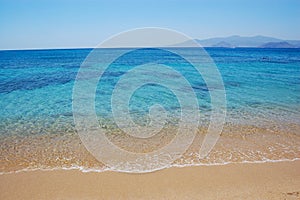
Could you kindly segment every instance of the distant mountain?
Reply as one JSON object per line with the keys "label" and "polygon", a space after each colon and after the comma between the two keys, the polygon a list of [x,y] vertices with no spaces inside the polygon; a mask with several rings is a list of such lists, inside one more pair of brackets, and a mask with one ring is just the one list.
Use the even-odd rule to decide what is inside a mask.
{"label": "distant mountain", "polygon": [[217,47],[230,48],[234,48],[234,46],[233,46],[229,43],[222,41],[218,43],[213,45],[213,47]]}
{"label": "distant mountain", "polygon": [[285,41],[293,45],[297,48],[300,48],[300,41],[298,40],[287,40]]}
{"label": "distant mountain", "polygon": [[[247,37],[243,37],[241,36],[236,35],[228,37],[223,37],[211,38],[202,40],[196,39],[194,40],[202,46],[205,47],[222,47],[226,48],[245,47],[268,48],[300,48],[300,41],[296,40],[284,40],[276,38],[263,36],[257,35],[259,36]],[[175,45],[178,46],[191,46],[193,45],[189,45],[193,42],[189,41],[188,41]]]}
{"label": "distant mountain", "polygon": [[266,43],[259,47],[264,48],[295,48],[297,47],[287,42],[268,42],[270,43]]}

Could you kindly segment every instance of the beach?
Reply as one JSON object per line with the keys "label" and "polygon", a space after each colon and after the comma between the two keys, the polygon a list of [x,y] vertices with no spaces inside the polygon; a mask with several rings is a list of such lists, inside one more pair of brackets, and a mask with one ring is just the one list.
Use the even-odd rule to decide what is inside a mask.
{"label": "beach", "polygon": [[233,164],[214,166],[199,166],[179,168],[174,167],[150,173],[140,174],[132,174],[113,172],[92,172],[84,173],[78,170],[31,171],[7,174],[0,176],[0,199],[109,199],[231,199],[268,199],[273,200],[280,199],[295,200],[300,198],[300,160],[296,161],[267,163],[237,164]]}
{"label": "beach", "polygon": [[[196,71],[174,55],[169,55],[166,64],[173,67],[189,81],[197,98],[192,100],[188,89],[176,81],[178,77],[165,73],[167,81],[175,91],[180,91],[188,108],[193,111],[193,102],[199,102],[199,124],[186,111],[186,119],[181,123],[181,107],[177,97],[170,89],[154,84],[148,84],[136,90],[130,99],[128,116],[118,115],[119,122],[126,122],[124,126],[119,126],[112,111],[112,96],[115,86],[132,66],[155,59],[152,54],[164,57],[165,52],[150,49],[128,54],[130,63],[120,60],[109,68],[95,90],[95,112],[97,119],[94,126],[102,129],[111,146],[104,146],[94,140],[84,131],[80,133],[74,115],[80,113],[72,108],[74,98],[73,89],[80,64],[92,49],[12,51],[2,51],[0,57],[10,60],[10,65],[6,67],[6,59],[1,60],[4,85],[1,86],[0,105],[1,110],[0,131],[0,199],[165,199],[300,199],[300,174],[299,71],[300,51],[296,49],[275,49],[277,50],[242,48],[233,49],[213,48],[207,50],[214,60],[223,77],[226,95],[226,116],[219,139],[205,158],[201,157],[201,148],[209,130],[213,113],[210,94],[224,88],[215,83],[209,89]],[[129,134],[125,130],[137,130],[132,123],[127,123],[128,118],[140,126],[148,127],[155,122],[162,122],[163,128],[158,133],[145,138]],[[141,155],[153,155],[150,161],[130,160],[135,165],[128,165],[128,157],[119,155],[113,150],[108,150],[112,147]],[[129,81],[130,85],[142,81],[144,75],[158,79],[157,72],[146,69],[143,76],[137,76]],[[165,120],[160,120],[161,109],[154,115],[152,105],[161,105],[167,113]],[[193,59],[197,59],[197,49],[185,49],[178,49]],[[104,55],[119,52],[118,48],[97,50]],[[159,152],[160,148],[175,143],[171,151]],[[82,83],[95,75],[85,70]],[[191,135],[190,141],[175,140],[177,136]],[[102,147],[95,152],[105,153],[104,158],[93,154],[93,147]],[[121,94],[116,103],[117,107],[124,100]],[[79,111],[85,111],[85,107],[79,104]],[[189,130],[194,130],[194,135],[188,134]],[[86,141],[92,141],[93,145],[87,145]],[[21,64],[15,62],[16,55]],[[123,91],[128,92],[127,84]],[[169,162],[172,153],[174,159]],[[144,132],[133,131],[134,134]],[[134,173],[122,173],[118,171]]]}
{"label": "beach", "polygon": [[70,1],[16,1],[0,0],[0,200],[300,200],[300,30],[299,26],[300,12],[300,0],[278,1],[261,0],[241,1],[119,1],[86,1],[82,0]]}

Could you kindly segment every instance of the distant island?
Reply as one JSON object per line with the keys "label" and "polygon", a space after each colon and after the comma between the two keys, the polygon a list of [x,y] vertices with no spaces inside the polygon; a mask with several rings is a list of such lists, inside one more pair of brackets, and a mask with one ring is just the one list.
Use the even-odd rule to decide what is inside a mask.
{"label": "distant island", "polygon": [[287,42],[269,42],[267,43],[266,43],[260,46],[262,48],[297,48],[297,46],[295,45],[293,45]]}
{"label": "distant island", "polygon": [[[259,48],[300,48],[300,40],[286,40],[270,37],[263,36],[257,35],[259,36],[246,37],[235,35],[234,36],[226,37],[221,37],[205,39],[204,40],[196,39],[194,41],[198,42],[201,46],[206,47],[213,47],[232,48],[246,47]],[[180,44],[175,45],[177,46],[191,46],[191,41],[187,41]]]}

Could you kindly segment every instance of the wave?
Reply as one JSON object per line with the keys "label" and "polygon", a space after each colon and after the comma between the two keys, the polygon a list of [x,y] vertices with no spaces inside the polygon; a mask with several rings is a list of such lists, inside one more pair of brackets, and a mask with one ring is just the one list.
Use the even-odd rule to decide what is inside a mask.
{"label": "wave", "polygon": [[[66,170],[78,170],[84,173],[100,173],[109,171],[110,172],[120,172],[118,171],[108,167],[106,167],[102,169],[88,168],[81,166],[73,166],[71,167],[64,167],[44,168],[25,168],[20,170],[14,171],[4,172],[0,172],[0,175],[12,174],[25,172],[42,171],[47,171]],[[164,168],[155,170],[156,171],[172,168],[196,167],[199,166],[219,166],[231,164],[255,164],[268,163],[287,162],[291,162],[300,160],[300,158],[296,158],[292,159],[285,159],[273,160],[267,159],[259,161],[248,161],[234,162],[214,163],[206,164],[208,163],[188,164],[173,164]],[[136,173],[149,173],[154,171],[141,171],[139,172],[133,172]],[[125,173],[133,173],[130,171],[122,171]]]}

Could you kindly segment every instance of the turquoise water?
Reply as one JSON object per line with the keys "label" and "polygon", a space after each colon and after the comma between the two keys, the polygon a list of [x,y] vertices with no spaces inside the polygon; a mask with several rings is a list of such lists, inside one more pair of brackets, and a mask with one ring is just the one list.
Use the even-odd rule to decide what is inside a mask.
{"label": "turquoise water", "polygon": [[[15,139],[10,140],[9,138],[24,138],[34,136],[40,136],[74,134],[74,126],[72,108],[72,92],[76,76],[81,64],[92,49],[71,49],[69,50],[30,50],[0,51],[0,124],[1,152],[5,151],[9,142],[17,143]],[[245,125],[261,127],[272,127],[278,131],[286,132],[299,136],[300,118],[300,49],[266,49],[244,48],[231,49],[217,48],[207,48],[207,52],[212,57],[222,76],[226,92],[227,104],[227,124],[241,126]],[[197,96],[200,107],[199,112],[204,113],[204,120],[209,120],[210,102],[209,92],[202,78],[190,67],[176,56],[168,55],[162,55],[163,52],[152,49],[146,49],[130,55],[130,59],[116,61],[105,73],[98,86],[96,96],[96,109],[98,117],[107,120],[111,120],[110,96],[114,85],[126,71],[143,62],[154,60],[164,56],[164,64],[171,66],[180,72],[191,84]],[[131,99],[130,110],[137,121],[146,114],[151,105],[158,103],[162,104],[168,112],[176,111],[180,106],[174,95],[166,88],[155,85],[149,85],[139,89]],[[196,55],[195,49],[181,49],[183,54]],[[102,49],[103,54],[108,54],[116,49]],[[4,162],[4,154],[2,154],[2,162]],[[14,156],[16,151],[9,155]],[[171,80],[177,77],[170,77]]]}
{"label": "turquoise water", "polygon": [[[7,125],[2,124],[24,119],[33,120],[56,120],[60,118],[67,118],[72,116],[72,91],[75,78],[80,65],[92,49],[75,49],[73,50],[40,50],[18,51],[0,51],[0,72],[1,86],[0,84],[1,135],[15,133],[13,129],[7,131]],[[272,118],[282,117],[282,119],[299,123],[300,101],[300,50],[296,49],[212,49],[207,49],[220,71],[223,78],[227,96],[227,106],[229,113],[244,111],[254,115],[267,115]],[[109,110],[110,90],[126,70],[130,69],[130,65],[140,63],[129,63],[125,66],[122,62],[119,67],[113,66],[105,75],[106,84],[99,84],[98,93],[107,92],[107,98],[102,99],[103,103],[98,100],[98,115],[108,115]],[[200,76],[187,67],[177,66],[178,70],[191,82],[199,100],[201,111],[209,110],[209,94],[205,84]],[[140,98],[138,108],[143,108],[163,100],[167,102],[165,106],[171,109],[179,106],[176,100],[170,100],[175,97],[166,89],[150,86],[144,89],[144,93],[152,90],[153,98]],[[163,99],[158,97],[154,91],[159,89],[166,95]],[[143,88],[138,92],[137,97],[143,96]],[[136,99],[134,97],[132,107],[137,107]],[[186,53],[193,54],[193,49],[186,49]],[[170,62],[166,64],[171,65],[174,58],[169,58]],[[40,135],[48,131],[39,131]],[[132,62],[137,61],[133,56]]]}

